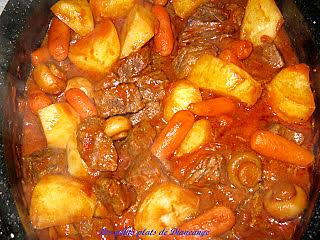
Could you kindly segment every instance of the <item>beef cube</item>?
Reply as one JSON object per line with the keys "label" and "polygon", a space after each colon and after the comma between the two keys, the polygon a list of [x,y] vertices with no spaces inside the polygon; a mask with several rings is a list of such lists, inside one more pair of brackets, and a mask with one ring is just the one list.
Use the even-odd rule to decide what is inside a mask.
{"label": "beef cube", "polygon": [[104,128],[103,121],[96,117],[89,117],[79,124],[77,131],[77,144],[79,152],[81,156],[91,170],[96,171],[115,171],[117,168],[117,160],[118,156],[112,140],[103,132]]}
{"label": "beef cube", "polygon": [[294,142],[299,145],[301,145],[304,141],[305,137],[304,137],[303,133],[298,132],[290,129],[285,126],[282,125],[277,123],[271,123],[268,127],[268,131],[281,136],[289,140]]}
{"label": "beef cube", "polygon": [[63,149],[45,149],[40,151],[35,152],[23,158],[23,175],[25,180],[32,185],[37,183],[43,176],[50,174],[67,174],[67,164],[66,151]]}
{"label": "beef cube", "polygon": [[164,181],[167,180],[166,176],[163,171],[160,164],[157,160],[152,154],[150,150],[146,150],[146,151],[138,156],[130,167],[127,172],[126,179],[129,185],[133,187],[137,194],[137,201],[141,200],[144,196],[144,193],[154,185],[159,184]]}
{"label": "beef cube", "polygon": [[125,144],[128,151],[132,158],[134,159],[138,157],[142,154],[149,150],[154,141],[156,135],[156,131],[154,127],[148,122],[146,121],[142,121],[144,122],[141,122],[137,125],[130,131],[128,136],[126,139]]}
{"label": "beef cube", "polygon": [[91,168],[91,169],[95,170],[104,171],[115,171],[117,168],[117,158],[118,158],[116,150],[113,144],[113,143],[112,139],[102,132],[99,132],[96,136],[94,141],[93,150],[90,156]]}
{"label": "beef cube", "polygon": [[215,183],[219,183],[222,171],[222,167],[224,162],[224,159],[222,155],[218,154],[213,154],[208,156],[207,156],[197,159],[194,165],[194,168],[187,175],[184,181],[184,185],[193,185],[201,187],[210,185]]}
{"label": "beef cube", "polygon": [[138,112],[133,114],[131,114],[129,118],[133,125],[135,125],[142,121],[146,121],[154,118],[157,117],[161,116],[162,112],[162,106],[160,102],[147,102],[145,108],[144,108]]}
{"label": "beef cube", "polygon": [[100,113],[102,117],[106,118],[110,116],[121,114],[133,113],[137,112],[142,109],[144,105],[141,94],[138,88],[132,83],[127,84],[121,84],[115,87],[107,88],[108,89],[99,90],[94,92],[94,99]]}
{"label": "beef cube", "polygon": [[173,65],[176,76],[180,79],[186,78],[188,76],[197,60],[204,54],[211,54],[217,57],[218,49],[215,45],[211,44],[207,45],[208,44],[201,44],[199,45],[190,45],[183,47],[179,49],[177,55],[174,59],[173,61]]}
{"label": "beef cube", "polygon": [[130,205],[130,196],[129,192],[124,184],[121,183],[117,180],[112,178],[100,177],[97,181],[94,186],[94,190],[97,197],[101,202],[104,206],[108,207],[108,205],[112,207],[113,211],[118,215],[121,215],[125,209],[126,210]]}
{"label": "beef cube", "polygon": [[146,68],[151,61],[150,47],[146,46],[135,52],[134,52],[127,57],[123,59],[119,62],[119,67],[115,70],[119,77],[119,81],[123,83],[124,82],[128,82],[128,78],[129,79],[138,75],[142,70]]}
{"label": "beef cube", "polygon": [[123,146],[123,150],[127,152],[131,159],[129,168],[128,169],[125,178],[129,185],[134,188],[137,194],[137,198],[140,199],[145,191],[155,184],[162,182],[166,177],[162,169],[161,165],[158,161],[152,154],[150,148],[156,136],[156,130],[150,123],[146,121],[142,121],[133,128],[130,132]]}
{"label": "beef cube", "polygon": [[160,70],[156,70],[158,71],[151,71],[136,78],[135,77],[136,85],[138,86],[144,102],[157,101],[162,100],[165,94],[165,87],[168,81],[166,76],[164,72]]}
{"label": "beef cube", "polygon": [[262,50],[262,59],[268,64],[275,68],[279,69],[283,67],[284,67],[285,64],[283,59],[275,44],[273,43],[265,43],[261,46]]}
{"label": "beef cube", "polygon": [[117,86],[120,82],[121,83],[118,76],[112,72],[110,72],[104,76],[101,80],[95,83],[94,87],[95,91],[103,90],[109,88]]}

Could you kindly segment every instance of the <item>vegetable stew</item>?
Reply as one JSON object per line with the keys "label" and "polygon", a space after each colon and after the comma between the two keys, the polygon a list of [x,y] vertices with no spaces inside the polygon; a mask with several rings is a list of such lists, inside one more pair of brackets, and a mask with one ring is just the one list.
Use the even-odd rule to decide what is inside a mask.
{"label": "vegetable stew", "polygon": [[308,203],[314,157],[312,150],[315,140],[312,115],[315,105],[309,77],[309,66],[298,61],[283,26],[283,18],[274,0],[170,0],[121,0],[59,0],[51,8],[53,15],[47,34],[41,46],[30,55],[33,68],[27,83],[25,96],[18,103],[23,122],[21,144],[23,171],[23,185],[31,223],[40,239],[291,239]]}

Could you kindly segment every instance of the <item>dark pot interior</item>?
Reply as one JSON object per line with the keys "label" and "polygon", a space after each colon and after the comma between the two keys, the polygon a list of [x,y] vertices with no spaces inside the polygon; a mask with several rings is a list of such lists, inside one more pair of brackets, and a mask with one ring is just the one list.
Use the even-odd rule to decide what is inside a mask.
{"label": "dark pot interior", "polygon": [[[22,194],[20,182],[21,174],[19,160],[19,127],[20,123],[18,119],[16,97],[23,93],[25,83],[30,72],[30,53],[38,47],[46,32],[51,16],[49,8],[56,0],[10,0],[0,18],[0,63],[1,68],[0,75],[0,105],[1,109],[0,120],[2,130],[0,134],[0,200],[1,204],[0,213],[0,239],[34,239],[34,234],[30,225]],[[320,2],[316,0],[277,0],[278,5],[284,16],[287,30],[301,62],[307,63],[311,68],[313,87],[316,93],[316,101],[318,109],[315,115],[315,126],[317,136],[320,129],[319,101],[320,97],[320,61],[319,57],[320,49]],[[304,215],[301,223],[295,234],[295,239],[319,239],[320,235],[320,201],[319,197],[320,181],[319,141],[315,149],[316,161],[312,179],[313,185],[310,194],[310,205]]]}

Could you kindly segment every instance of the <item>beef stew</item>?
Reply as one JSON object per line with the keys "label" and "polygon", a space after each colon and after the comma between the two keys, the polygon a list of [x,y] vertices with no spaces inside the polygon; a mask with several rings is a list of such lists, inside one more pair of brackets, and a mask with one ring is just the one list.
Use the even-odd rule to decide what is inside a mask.
{"label": "beef stew", "polygon": [[[77,26],[65,19],[67,13],[56,13],[57,5],[52,9],[63,29],[70,31],[69,59],[54,59],[50,34],[54,25],[51,25],[48,36],[39,50],[32,55],[34,70],[28,82],[25,98],[21,100],[21,112],[24,117],[31,115],[36,118],[33,124],[25,123],[22,137],[24,172],[30,171],[30,161],[48,161],[38,157],[42,153],[55,155],[65,148],[68,173],[63,170],[46,174],[35,182],[26,174],[23,182],[30,211],[32,223],[43,239],[57,239],[67,236],[72,239],[101,237],[102,233],[121,239],[125,237],[115,231],[133,227],[136,233],[129,237],[186,239],[204,234],[206,238],[247,239],[290,239],[307,203],[307,197],[310,186],[310,171],[314,157],[310,151],[314,142],[311,115],[314,109],[313,95],[310,88],[308,66],[299,63],[289,43],[284,44],[286,48],[276,43],[288,41],[281,25],[282,18],[276,19],[275,35],[262,34],[260,39],[247,37],[245,24],[247,12],[257,1],[223,1],[197,4],[191,12],[180,18],[179,0],[161,7],[157,4],[140,3],[129,10],[128,16],[116,18],[111,21],[104,17],[94,19],[97,28],[82,36]],[[136,39],[121,39],[123,32],[134,32],[126,35],[135,38],[135,24],[156,25],[151,28],[154,39],[138,39],[145,47],[133,45],[135,49],[127,56],[119,51]],[[114,30],[118,31],[122,48],[111,53],[122,57],[120,61],[113,60],[109,67],[101,66],[110,60],[109,55],[101,56],[93,54],[110,51],[108,41],[115,38]],[[169,29],[162,29],[161,21],[139,23],[140,18],[147,11],[157,17],[167,14],[172,25]],[[120,123],[111,119],[119,116],[132,121],[113,135],[106,132],[109,122]],[[158,51],[159,38],[161,43],[172,40],[174,44],[168,55]],[[69,81],[79,77],[86,79],[88,84],[79,81],[67,90]],[[100,1],[90,1],[94,17],[103,14],[92,7]],[[168,231],[168,236],[158,235],[165,227]],[[292,139],[291,135],[298,136],[299,145]],[[104,61],[97,67],[91,61]],[[66,47],[59,39],[53,43]],[[40,66],[44,74],[38,74],[36,69]],[[58,195],[57,189],[63,189],[64,194]],[[85,1],[81,6],[88,11]],[[57,85],[60,90],[52,94]],[[31,149],[39,142],[37,150]],[[102,45],[96,45],[101,39]]]}

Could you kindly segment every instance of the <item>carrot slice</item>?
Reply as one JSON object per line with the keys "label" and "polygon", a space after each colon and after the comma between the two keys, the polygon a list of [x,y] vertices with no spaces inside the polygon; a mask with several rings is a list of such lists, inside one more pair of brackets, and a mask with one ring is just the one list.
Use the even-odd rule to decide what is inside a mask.
{"label": "carrot slice", "polygon": [[161,131],[159,135],[153,144],[151,148],[151,152],[158,158],[162,160],[169,159],[177,148],[178,148],[193,125],[194,121],[194,117],[192,113],[186,110],[182,110],[175,113],[165,128]]}
{"label": "carrot slice", "polygon": [[92,101],[84,92],[77,88],[72,88],[65,92],[66,99],[70,104],[79,114],[82,119],[83,119],[89,116],[93,116],[97,115],[97,110],[93,102]]}
{"label": "carrot slice", "polygon": [[236,106],[236,105],[231,99],[224,97],[221,97],[212,99],[208,100],[205,100],[200,102],[194,103],[189,104],[188,109],[190,111],[195,114],[199,116],[215,116],[230,113],[234,111]]}
{"label": "carrot slice", "polygon": [[285,139],[285,138],[267,131],[257,131],[252,135],[251,140],[251,148],[257,152],[265,156],[269,157],[285,162],[304,167],[311,165],[314,160],[313,154],[309,151],[289,140]]}
{"label": "carrot slice", "polygon": [[54,17],[51,23],[50,30],[49,28],[48,35],[48,46],[49,52],[55,60],[60,61],[62,61],[66,59],[68,55],[70,38],[70,30],[68,26],[56,17]]}
{"label": "carrot slice", "polygon": [[48,48],[45,46],[39,48],[38,49],[31,53],[31,57],[32,65],[35,66],[36,66],[47,61],[51,58]]}
{"label": "carrot slice", "polygon": [[[232,210],[225,206],[217,206],[204,213],[197,217],[185,223],[179,227],[179,231],[191,231],[189,230],[197,231],[201,230],[204,233],[206,230],[207,235],[203,235],[204,239],[206,239],[210,237],[214,237],[222,234],[231,229],[235,223],[235,216]],[[199,239],[199,235],[176,235],[173,239]]]}
{"label": "carrot slice", "polygon": [[159,23],[158,28],[154,37],[155,51],[161,55],[162,56],[166,56],[170,55],[173,49],[174,43],[174,39],[172,30],[171,25],[170,17],[165,8],[159,5],[156,5],[152,7],[152,11],[158,22]]}

